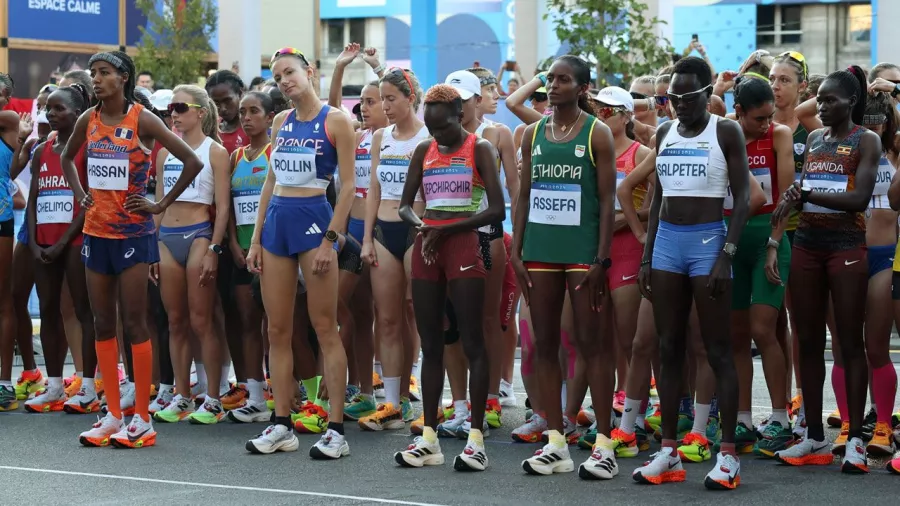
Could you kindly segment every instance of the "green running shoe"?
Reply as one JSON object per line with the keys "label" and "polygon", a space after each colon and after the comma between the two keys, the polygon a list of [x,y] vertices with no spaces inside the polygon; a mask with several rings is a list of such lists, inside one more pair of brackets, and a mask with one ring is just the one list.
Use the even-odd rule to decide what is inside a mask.
{"label": "green running shoe", "polygon": [[362,418],[372,415],[376,411],[376,406],[373,395],[358,394],[353,398],[351,402],[345,405],[344,412],[344,416],[345,420],[357,421]]}
{"label": "green running shoe", "polygon": [[756,444],[753,451],[757,455],[767,457],[774,457],[775,452],[787,449],[794,441],[794,437],[790,427],[783,427],[780,422],[771,422],[763,432],[760,439]]}
{"label": "green running shoe", "polygon": [[415,421],[417,417],[414,410],[408,397],[401,397],[401,410],[403,422],[411,422]]}
{"label": "green running shoe", "polygon": [[678,417],[677,428],[677,441],[682,441],[692,430],[694,421],[692,416],[686,415],[688,414],[679,413]]}
{"label": "green running shoe", "polygon": [[11,387],[0,385],[0,412],[5,411],[12,411],[18,409],[18,402],[14,387]]}
{"label": "green running shoe", "polygon": [[577,443],[578,447],[584,449],[588,450],[592,450],[595,443],[597,435],[596,424],[590,428],[591,429],[579,438]]}
{"label": "green running shoe", "polygon": [[735,442],[736,446],[753,445],[756,443],[757,439],[755,432],[752,427],[747,427],[743,422],[738,422],[735,433]]}
{"label": "green running shoe", "polygon": [[709,417],[706,429],[706,437],[708,441],[712,444],[718,443],[721,439],[721,428],[719,419],[715,417]]}
{"label": "green running shoe", "polygon": [[203,405],[197,410],[187,417],[189,423],[193,424],[210,425],[218,423],[225,415],[225,411],[220,400],[214,399],[207,397]]}
{"label": "green running shoe", "polygon": [[705,436],[701,434],[690,432],[684,439],[678,449],[678,453],[683,462],[687,462],[700,463],[709,460],[711,457],[709,442]]}

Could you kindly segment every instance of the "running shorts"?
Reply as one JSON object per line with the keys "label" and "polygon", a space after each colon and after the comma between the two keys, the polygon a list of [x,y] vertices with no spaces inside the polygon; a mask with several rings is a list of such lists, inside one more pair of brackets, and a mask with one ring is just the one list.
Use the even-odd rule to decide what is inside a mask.
{"label": "running shorts", "polygon": [[23,223],[20,227],[17,234],[16,239],[17,242],[27,245],[29,240],[27,223]]}
{"label": "running shorts", "polygon": [[636,284],[643,254],[643,245],[639,242],[629,228],[614,232],[610,252],[611,265],[607,272],[607,276],[610,292],[614,291],[621,287]]}
{"label": "running shorts", "polygon": [[883,246],[869,246],[867,251],[869,274],[870,278],[884,270],[891,269],[894,263],[896,246],[892,245],[887,245]]}
{"label": "running shorts", "polygon": [[374,231],[376,240],[380,243],[397,259],[402,262],[404,258],[405,253],[413,243],[414,238],[416,234],[416,230],[408,224],[402,221],[396,222],[377,220]]}
{"label": "running shorts", "polygon": [[[0,237],[15,237],[15,222],[14,218],[10,218],[10,219],[0,222]],[[26,228],[23,224],[22,228]]]}
{"label": "running shorts", "polygon": [[438,243],[433,264],[426,264],[422,254],[422,236],[417,234],[413,248],[411,272],[412,279],[432,282],[449,281],[455,279],[478,278],[485,278],[486,272],[481,255],[481,251],[477,232],[473,230],[451,234],[441,238]]}
{"label": "running shorts", "polygon": [[151,264],[160,262],[157,238],[155,234],[120,239],[116,238],[104,238],[92,236],[85,234],[81,252],[86,268],[103,275],[117,276],[127,269],[138,264]]}
{"label": "running shorts", "polygon": [[896,271],[892,271],[892,300],[896,301],[900,301],[900,272]]}
{"label": "running shorts", "polygon": [[168,250],[173,257],[182,267],[186,267],[190,251],[194,240],[200,238],[211,239],[213,231],[211,222],[206,222],[182,227],[168,227],[160,226],[159,233],[159,242],[165,245]]}
{"label": "running shorts", "polygon": [[338,265],[339,269],[357,275],[361,274],[363,267],[361,256],[361,245],[351,235],[345,235],[344,247],[338,252]]}
{"label": "running shorts", "polygon": [[777,252],[778,271],[784,284],[778,285],[770,283],[765,273],[765,265],[768,253],[768,240],[771,232],[770,219],[771,215],[765,214],[752,217],[743,230],[736,254],[732,262],[733,282],[732,310],[744,310],[755,304],[767,305],[780,310],[784,300],[785,288],[789,277],[791,253],[791,246],[786,235],[782,240]]}
{"label": "running shorts", "polygon": [[572,272],[587,272],[591,265],[583,264],[558,264],[543,262],[526,261],[528,262],[524,262],[525,267],[528,271],[547,272],[555,272],[559,273],[563,272],[567,273]]}
{"label": "running shorts", "polygon": [[854,273],[868,275],[867,248],[863,246],[846,250],[812,250],[794,245],[792,249],[791,266],[791,271],[802,270],[807,271],[812,270],[819,271],[821,275],[832,275]]}
{"label": "running shorts", "polygon": [[364,239],[365,223],[365,219],[359,219],[350,217],[348,223],[348,235],[353,237],[357,242],[362,243]]}
{"label": "running shorts", "polygon": [[692,278],[709,275],[725,244],[727,230],[724,221],[720,221],[694,225],[675,225],[659,220],[652,261],[652,269],[686,275]]}
{"label": "running shorts", "polygon": [[[261,246],[274,255],[285,257],[293,257],[319,247],[333,215],[332,209],[324,195],[309,197],[288,197],[273,195],[267,208],[261,236]],[[337,252],[338,246],[336,242],[333,247]]]}

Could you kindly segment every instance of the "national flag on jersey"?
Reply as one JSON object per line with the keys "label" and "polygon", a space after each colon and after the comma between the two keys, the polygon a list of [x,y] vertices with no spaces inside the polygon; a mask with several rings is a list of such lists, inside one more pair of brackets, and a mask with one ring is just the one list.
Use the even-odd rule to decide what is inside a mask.
{"label": "national flag on jersey", "polygon": [[836,150],[836,153],[840,155],[850,155],[851,153],[851,146],[847,145],[839,145]]}
{"label": "national flag on jersey", "polygon": [[132,140],[134,134],[133,130],[126,128],[120,127],[115,129],[114,137],[127,140]]}

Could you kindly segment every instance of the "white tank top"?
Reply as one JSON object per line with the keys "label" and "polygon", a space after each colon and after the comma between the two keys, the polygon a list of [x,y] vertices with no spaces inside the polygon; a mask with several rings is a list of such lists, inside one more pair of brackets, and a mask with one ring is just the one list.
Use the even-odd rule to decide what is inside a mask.
{"label": "white tank top", "polygon": [[[211,205],[214,200],[214,176],[209,154],[213,142],[212,138],[207,137],[204,141],[194,152],[199,157],[203,164],[202,170],[176,200],[178,202],[187,202]],[[181,175],[184,167],[183,163],[169,152],[164,163],[164,194],[168,194],[173,188],[176,182]]]}
{"label": "white tank top", "polygon": [[[406,179],[411,157],[417,145],[422,141],[431,137],[425,125],[411,138],[407,140],[397,140],[393,135],[394,125],[390,125],[383,130],[379,158],[379,164],[375,172],[381,187],[381,200],[392,200],[397,201],[401,198]],[[417,191],[415,201],[423,201],[421,193]]]}
{"label": "white tank top", "polygon": [[882,156],[878,168],[876,175],[876,181],[870,202],[870,209],[890,209],[887,193],[896,170],[886,156]]}
{"label": "white tank top", "polygon": [[696,137],[686,138],[680,135],[677,129],[679,121],[675,120],[665,137],[659,143],[660,152],[656,161],[657,176],[663,189],[663,197],[695,197],[722,198],[726,197],[729,184],[726,162],[717,138],[717,125],[719,117],[711,114],[706,128]]}

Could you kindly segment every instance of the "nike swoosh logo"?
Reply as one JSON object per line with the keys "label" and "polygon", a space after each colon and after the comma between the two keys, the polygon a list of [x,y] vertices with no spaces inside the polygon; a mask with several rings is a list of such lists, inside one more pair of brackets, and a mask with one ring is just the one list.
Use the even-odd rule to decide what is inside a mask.
{"label": "nike swoosh logo", "polygon": [[188,234],[186,234],[182,237],[185,239],[189,239],[198,232],[196,231],[194,231]]}
{"label": "nike swoosh logo", "polygon": [[666,143],[666,146],[664,147],[670,147],[677,144],[681,142],[682,141],[677,141],[670,143]]}
{"label": "nike swoosh logo", "polygon": [[852,265],[859,262],[861,260],[849,261],[845,260],[844,265],[847,266]]}
{"label": "nike swoosh logo", "polygon": [[137,441],[150,430],[148,429],[147,429],[140,434],[135,436],[133,436],[129,430],[128,434],[128,438],[130,442],[135,442]]}
{"label": "nike swoosh logo", "polygon": [[892,257],[890,258],[889,259],[890,262],[894,262],[894,258]]}
{"label": "nike swoosh logo", "polygon": [[705,244],[707,244],[714,239],[716,238],[714,237],[709,237],[711,238],[702,239],[702,243]]}
{"label": "nike swoosh logo", "polygon": [[824,445],[817,447],[812,447],[812,453],[818,452],[819,451],[827,447],[829,445],[825,444]]}
{"label": "nike swoosh logo", "polygon": [[622,276],[622,281],[626,281],[634,278],[638,275],[633,275],[629,276]]}
{"label": "nike swoosh logo", "polygon": [[679,462],[677,460],[676,462],[670,463],[668,466],[669,469],[672,469],[677,466]]}
{"label": "nike swoosh logo", "polygon": [[439,159],[429,159],[431,160],[426,160],[425,163],[426,165],[430,165],[435,163]]}
{"label": "nike swoosh logo", "polygon": [[471,265],[469,266],[465,266],[467,267],[460,266],[460,270],[461,272],[466,271],[470,269],[475,267],[475,265]]}

